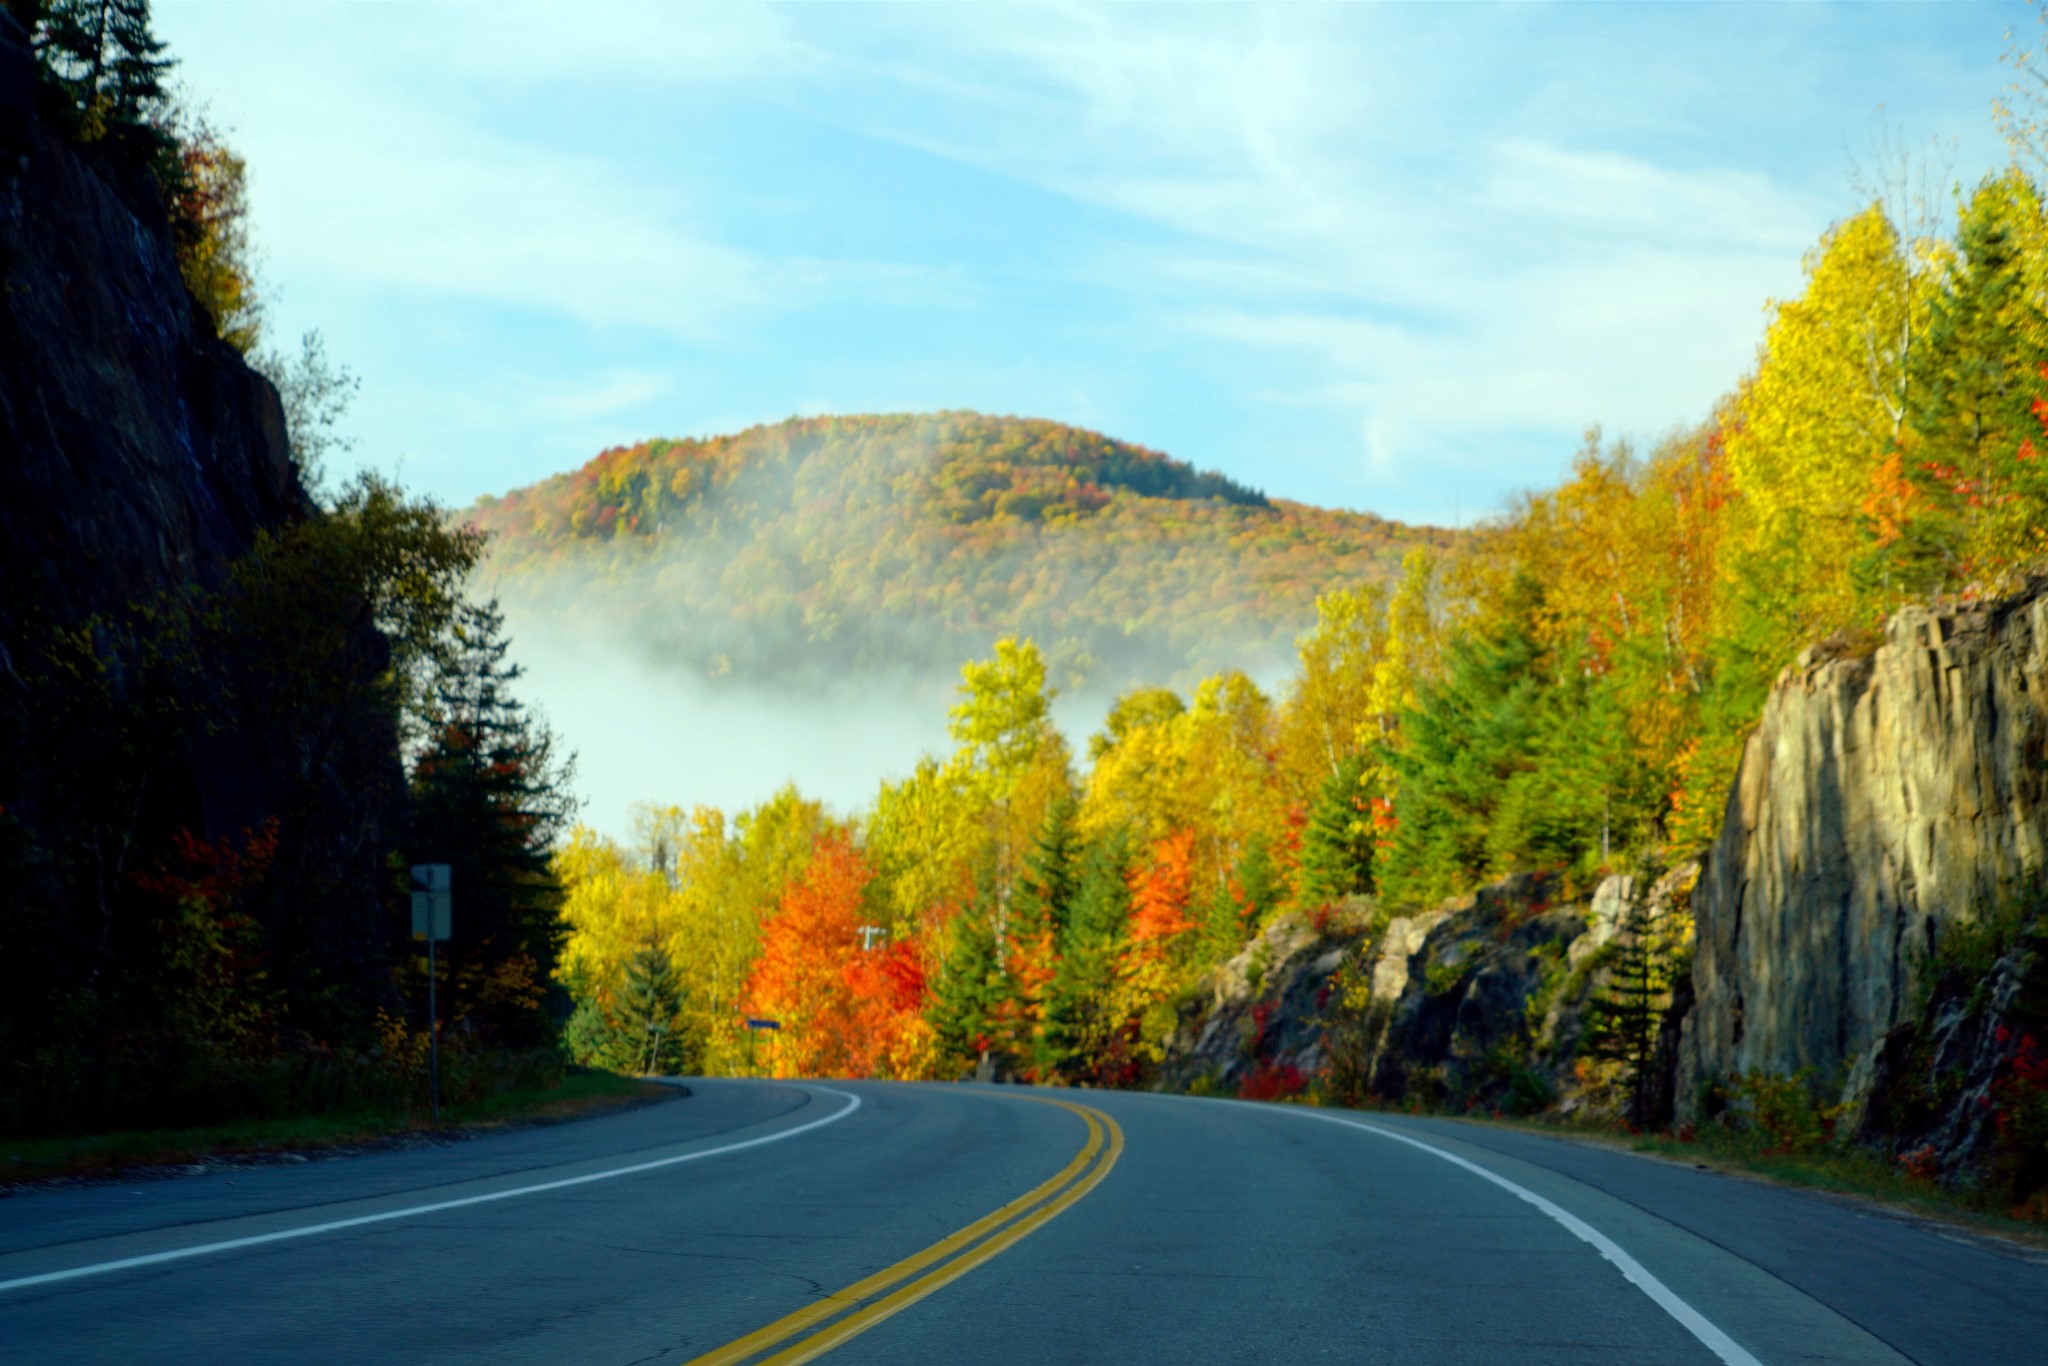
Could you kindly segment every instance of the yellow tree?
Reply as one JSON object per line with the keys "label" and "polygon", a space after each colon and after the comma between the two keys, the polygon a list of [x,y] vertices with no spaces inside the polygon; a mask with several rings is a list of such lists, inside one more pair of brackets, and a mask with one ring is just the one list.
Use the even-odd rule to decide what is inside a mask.
{"label": "yellow tree", "polygon": [[[1112,711],[1109,729],[1091,739],[1091,766],[1077,823],[1084,840],[1098,841],[1120,830],[1147,845],[1192,822],[1194,814],[1186,772],[1186,753],[1181,741],[1180,718],[1186,713],[1177,696],[1160,689],[1148,689],[1141,695],[1127,694]],[[1125,706],[1126,699],[1143,705]]]}
{"label": "yellow tree", "polygon": [[1920,269],[1879,206],[1875,205],[1832,229],[1808,260],[1805,294],[1776,305],[1756,372],[1737,393],[1725,445],[1736,505],[1722,567],[1724,625],[1768,671],[1803,644],[1859,619],[1864,605],[1851,573],[1863,545],[1862,509],[1874,479],[1903,436],[1914,350],[1925,330],[1935,271]]}
{"label": "yellow tree", "polygon": [[1276,854],[1286,852],[1291,797],[1282,784],[1276,745],[1276,725],[1270,700],[1242,672],[1230,671],[1202,681],[1187,712],[1170,723],[1179,759],[1185,816],[1177,827],[1193,836],[1192,888],[1207,901],[1228,896],[1229,882],[1245,852],[1257,844]]}
{"label": "yellow tree", "polygon": [[887,917],[892,934],[912,928],[937,928],[932,922],[965,902],[972,894],[974,857],[981,846],[984,829],[981,797],[963,763],[941,761],[928,755],[921,757],[909,778],[883,784],[864,823],[864,846],[875,875],[874,898]]}
{"label": "yellow tree", "polygon": [[1069,788],[1067,749],[1050,724],[1050,705],[1055,693],[1048,685],[1045,661],[1032,640],[1007,637],[996,642],[994,658],[964,664],[959,700],[949,713],[949,732],[960,747],[954,759],[970,788],[979,794],[985,829],[993,852],[996,944],[999,964],[1007,957],[1008,908],[1022,849],[1027,847],[1054,795]]}
{"label": "yellow tree", "polygon": [[1307,804],[1350,754],[1359,748],[1372,729],[1371,686],[1385,651],[1389,607],[1385,585],[1374,583],[1351,590],[1339,590],[1317,597],[1317,625],[1298,641],[1300,669],[1292,685],[1280,721],[1281,760],[1296,804]]}

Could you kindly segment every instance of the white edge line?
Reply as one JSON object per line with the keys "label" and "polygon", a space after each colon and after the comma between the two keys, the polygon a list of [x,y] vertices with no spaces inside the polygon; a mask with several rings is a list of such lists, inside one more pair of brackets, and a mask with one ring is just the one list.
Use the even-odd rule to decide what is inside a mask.
{"label": "white edge line", "polygon": [[572,1187],[640,1173],[778,1142],[838,1121],[853,1113],[862,1103],[857,1095],[824,1087],[809,1088],[844,1098],[849,1104],[831,1114],[778,1132],[716,1147],[587,1174],[498,1191],[164,1251],[0,1281],[0,1292],[32,1287],[368,1225]]}
{"label": "white edge line", "polygon": [[1761,1362],[1655,1276],[1606,1235],[1548,1199],[1455,1153],[1375,1124],[1291,1106],[1297,1114],[1358,1129],[1419,1149],[1483,1178],[1537,1208],[1580,1239],[1594,1247],[1632,1283],[1728,1366],[1762,1366]]}

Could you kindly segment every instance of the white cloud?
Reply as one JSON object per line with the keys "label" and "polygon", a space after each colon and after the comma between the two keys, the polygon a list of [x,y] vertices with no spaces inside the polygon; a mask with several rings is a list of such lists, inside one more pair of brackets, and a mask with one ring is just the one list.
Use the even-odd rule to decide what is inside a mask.
{"label": "white cloud", "polygon": [[1458,63],[1416,64],[1383,11],[1273,9],[1184,11],[1063,9],[958,18],[957,45],[1012,74],[1000,87],[1041,92],[1035,101],[1002,100],[936,134],[928,127],[881,130],[919,147],[1153,222],[1185,239],[1162,251],[1115,250],[1103,278],[1155,299],[1171,325],[1292,360],[1300,381],[1278,395],[1348,416],[1369,476],[1384,477],[1453,446],[1477,461],[1488,435],[1603,423],[1653,433],[1699,415],[1750,363],[1766,295],[1795,287],[1797,258],[1827,221],[1814,197],[1742,166],[1667,163],[1515,125],[1511,91],[1489,91]]}

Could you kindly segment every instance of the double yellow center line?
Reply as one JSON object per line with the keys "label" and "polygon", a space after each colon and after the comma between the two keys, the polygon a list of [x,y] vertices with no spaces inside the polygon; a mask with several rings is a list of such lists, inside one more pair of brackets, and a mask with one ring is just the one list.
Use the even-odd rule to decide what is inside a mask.
{"label": "double yellow center line", "polygon": [[1087,1195],[1114,1166],[1124,1147],[1123,1132],[1113,1119],[1098,1110],[1066,1101],[1032,1097],[1076,1113],[1087,1124],[1088,1139],[1078,1154],[1052,1178],[995,1211],[917,1253],[762,1328],[688,1362],[685,1366],[793,1366],[819,1357],[1005,1251]]}

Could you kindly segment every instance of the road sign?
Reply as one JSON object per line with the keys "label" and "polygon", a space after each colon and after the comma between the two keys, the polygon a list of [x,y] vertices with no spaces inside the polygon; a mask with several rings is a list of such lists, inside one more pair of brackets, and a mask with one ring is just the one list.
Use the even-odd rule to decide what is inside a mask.
{"label": "road sign", "polygon": [[778,1020],[747,1017],[745,1023],[748,1030],[765,1030],[780,1031],[781,1025]]}
{"label": "road sign", "polygon": [[430,1087],[433,1122],[438,1127],[440,1116],[438,1053],[439,1022],[437,1000],[438,969],[435,946],[450,939],[452,894],[450,864],[412,865],[410,871],[413,887],[411,895],[413,939],[428,943],[428,1003],[430,1050]]}
{"label": "road sign", "polygon": [[446,864],[425,864],[412,866],[412,935],[415,941],[444,942],[451,937],[452,902],[450,866]]}

